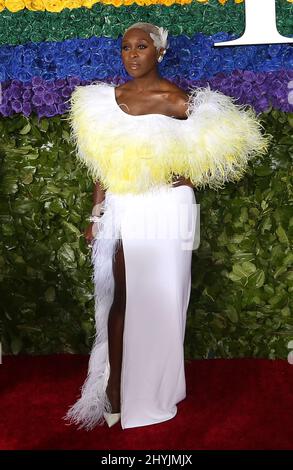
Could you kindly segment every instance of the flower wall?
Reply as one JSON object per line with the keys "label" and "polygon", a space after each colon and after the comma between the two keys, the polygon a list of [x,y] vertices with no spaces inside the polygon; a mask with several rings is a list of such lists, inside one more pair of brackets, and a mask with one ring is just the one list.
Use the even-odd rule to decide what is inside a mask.
{"label": "flower wall", "polygon": [[[221,191],[196,191],[196,198],[201,207],[201,245],[193,256],[193,286],[188,314],[185,348],[187,357],[286,357],[288,341],[293,338],[292,299],[292,255],[289,249],[290,229],[292,222],[289,203],[292,197],[292,171],[290,163],[293,147],[292,131],[293,119],[293,60],[292,45],[263,45],[214,48],[212,43],[240,36],[245,27],[244,3],[238,0],[172,1],[116,1],[0,0],[0,146],[1,212],[0,244],[2,341],[4,353],[89,352],[94,330],[94,308],[91,278],[90,253],[83,236],[92,202],[92,184],[76,162],[66,119],[69,98],[75,87],[99,80],[121,84],[130,78],[124,70],[120,56],[121,34],[130,24],[139,21],[148,21],[168,28],[170,36],[170,46],[159,68],[161,74],[187,91],[189,87],[209,85],[214,89],[236,98],[238,103],[250,105],[259,113],[264,127],[274,138],[269,154],[264,160],[252,162],[244,179],[238,184],[229,184]],[[281,34],[293,36],[293,2],[286,0],[276,0],[277,26]]]}

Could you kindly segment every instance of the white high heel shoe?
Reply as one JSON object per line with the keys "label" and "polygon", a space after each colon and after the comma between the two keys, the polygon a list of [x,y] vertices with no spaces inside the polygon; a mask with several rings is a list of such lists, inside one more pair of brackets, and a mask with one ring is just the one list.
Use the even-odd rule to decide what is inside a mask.
{"label": "white high heel shoe", "polygon": [[121,415],[121,413],[110,413],[104,412],[104,414],[103,415],[108,425],[108,427],[111,427],[118,422],[119,422]]}

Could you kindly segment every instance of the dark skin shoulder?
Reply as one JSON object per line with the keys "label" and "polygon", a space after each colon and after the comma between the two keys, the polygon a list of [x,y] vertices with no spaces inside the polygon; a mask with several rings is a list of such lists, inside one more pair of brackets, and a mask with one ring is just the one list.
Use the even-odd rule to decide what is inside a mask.
{"label": "dark skin shoulder", "polygon": [[166,79],[161,79],[159,88],[158,86],[143,92],[138,92],[130,81],[120,86],[116,87],[116,98],[117,102],[123,111],[133,115],[148,114],[161,114],[176,118],[177,119],[186,119],[187,104],[188,96],[184,91],[176,85],[170,82]]}
{"label": "dark skin shoulder", "polygon": [[163,96],[165,101],[166,109],[168,109],[170,115],[176,118],[181,119],[187,119],[187,106],[188,96],[186,92],[176,85],[172,83],[165,79],[167,89]]}

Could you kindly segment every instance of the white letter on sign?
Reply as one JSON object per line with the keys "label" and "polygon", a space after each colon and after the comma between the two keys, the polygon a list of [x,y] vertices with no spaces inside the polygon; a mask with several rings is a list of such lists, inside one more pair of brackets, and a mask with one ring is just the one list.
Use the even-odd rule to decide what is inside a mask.
{"label": "white letter on sign", "polygon": [[276,27],[276,19],[275,0],[245,0],[245,21],[246,23],[244,35],[237,39],[229,41],[214,43],[214,46],[222,46],[247,45],[266,44],[289,43],[293,43],[293,38],[288,38],[279,34]]}

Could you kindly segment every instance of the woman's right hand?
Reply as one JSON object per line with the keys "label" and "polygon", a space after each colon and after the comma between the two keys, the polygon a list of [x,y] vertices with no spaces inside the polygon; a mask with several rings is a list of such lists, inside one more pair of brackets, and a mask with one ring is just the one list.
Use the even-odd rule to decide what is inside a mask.
{"label": "woman's right hand", "polygon": [[92,245],[91,244],[94,238],[93,229],[94,222],[91,222],[87,227],[84,232],[84,234],[86,241],[88,245]]}

